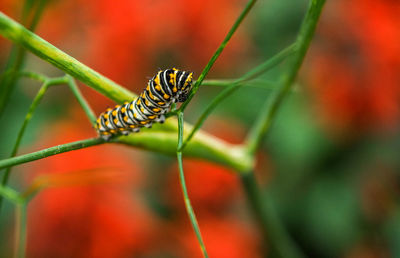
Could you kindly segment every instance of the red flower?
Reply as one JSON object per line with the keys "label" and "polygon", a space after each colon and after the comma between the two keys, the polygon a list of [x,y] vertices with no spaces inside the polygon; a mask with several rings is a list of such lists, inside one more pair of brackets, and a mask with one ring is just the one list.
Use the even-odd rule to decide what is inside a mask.
{"label": "red flower", "polygon": [[317,104],[317,108],[321,111],[323,119],[335,128],[350,130],[386,129],[391,128],[399,122],[400,112],[399,100],[400,68],[400,32],[398,28],[398,16],[400,5],[398,1],[389,1],[357,0],[355,1],[336,1],[328,4],[322,19],[322,23],[319,32],[319,40],[314,50],[311,58],[310,75],[313,86],[311,90],[315,97]]}

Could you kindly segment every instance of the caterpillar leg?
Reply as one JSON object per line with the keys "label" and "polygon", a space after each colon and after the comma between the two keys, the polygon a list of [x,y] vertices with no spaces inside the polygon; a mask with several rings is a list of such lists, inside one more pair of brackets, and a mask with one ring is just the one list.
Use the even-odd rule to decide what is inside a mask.
{"label": "caterpillar leg", "polygon": [[121,131],[121,134],[125,136],[128,135],[129,135],[130,132],[128,131]]}
{"label": "caterpillar leg", "polygon": [[100,134],[100,137],[106,141],[109,141],[112,136],[112,134],[107,132],[104,132]]}
{"label": "caterpillar leg", "polygon": [[144,127],[149,128],[153,127],[152,126],[152,122],[150,122],[146,124],[145,123]]}
{"label": "caterpillar leg", "polygon": [[164,115],[160,115],[153,121],[160,123],[164,123],[165,121],[165,116]]}

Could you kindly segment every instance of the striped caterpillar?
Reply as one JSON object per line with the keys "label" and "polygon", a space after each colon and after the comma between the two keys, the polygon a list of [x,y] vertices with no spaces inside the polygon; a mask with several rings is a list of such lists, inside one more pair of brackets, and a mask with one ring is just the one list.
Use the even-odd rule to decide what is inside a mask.
{"label": "striped caterpillar", "polygon": [[98,117],[96,124],[96,129],[100,137],[108,141],[114,135],[126,135],[132,132],[139,132],[141,127],[151,127],[154,122],[163,123],[165,119],[164,114],[170,111],[172,103],[179,102],[184,102],[187,98],[191,90],[193,73],[192,72],[182,71],[174,68],[160,71],[149,81],[147,86],[143,92],[137,98],[130,102],[126,102],[122,105],[116,105],[113,109],[109,108]]}

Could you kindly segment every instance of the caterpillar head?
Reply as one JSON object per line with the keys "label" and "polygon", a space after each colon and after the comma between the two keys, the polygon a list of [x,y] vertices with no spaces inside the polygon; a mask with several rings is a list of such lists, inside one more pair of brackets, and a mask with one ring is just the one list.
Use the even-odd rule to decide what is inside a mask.
{"label": "caterpillar head", "polygon": [[184,79],[183,77],[182,83],[181,92],[178,97],[178,102],[185,102],[189,95],[192,89],[193,84],[192,86],[193,73],[191,72],[183,72]]}

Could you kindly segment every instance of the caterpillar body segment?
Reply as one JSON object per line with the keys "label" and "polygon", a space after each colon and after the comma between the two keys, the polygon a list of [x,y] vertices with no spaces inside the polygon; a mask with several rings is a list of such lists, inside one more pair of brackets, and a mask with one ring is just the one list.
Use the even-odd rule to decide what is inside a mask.
{"label": "caterpillar body segment", "polygon": [[179,102],[184,102],[187,98],[192,88],[192,84],[193,72],[183,71],[173,68],[174,69],[161,70],[148,82],[147,86],[144,90],[137,98],[130,102],[126,102],[122,105],[118,105],[101,113],[96,122],[96,129],[100,137],[108,141],[114,135],[126,135],[132,132],[139,132],[142,127],[150,128],[153,123],[162,123],[166,120],[164,114],[170,111],[172,103]]}

